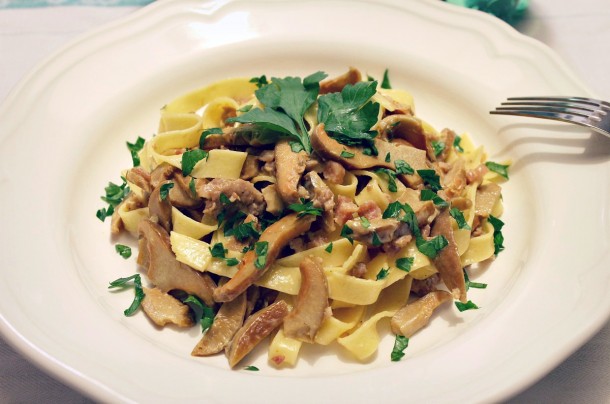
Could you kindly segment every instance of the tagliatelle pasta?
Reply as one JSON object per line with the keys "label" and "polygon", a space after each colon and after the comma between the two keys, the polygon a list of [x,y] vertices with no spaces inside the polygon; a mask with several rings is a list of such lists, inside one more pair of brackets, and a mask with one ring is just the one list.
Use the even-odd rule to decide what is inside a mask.
{"label": "tagliatelle pasta", "polygon": [[[458,310],[477,308],[467,296],[468,287],[482,286],[468,280],[468,266],[492,259],[503,249],[500,216],[503,210],[500,183],[507,178],[507,165],[487,161],[483,147],[475,147],[469,138],[446,128],[439,132],[416,115],[413,98],[407,91],[390,88],[386,70],[382,84],[364,77],[353,67],[346,74],[330,79],[321,71],[305,77],[227,79],[181,96],[162,108],[158,134],[137,147],[130,144],[135,166],[123,173],[124,185],[110,184],[105,193],[109,207],[98,212],[101,219],[111,215],[114,234],[124,229],[139,238],[138,260],[154,293],[138,292],[132,313],[141,299],[143,311],[157,324],[172,323],[179,326],[200,323],[204,332],[192,355],[205,356],[225,351],[233,368],[260,342],[269,338],[269,363],[274,366],[296,366],[300,353],[309,344],[338,345],[359,361],[367,361],[379,349],[380,329],[390,327],[397,339],[391,360],[400,360],[409,337],[427,324],[436,308],[446,301],[455,301]],[[177,305],[166,305],[157,297],[176,299]],[[123,285],[140,274],[114,282],[112,286]]]}

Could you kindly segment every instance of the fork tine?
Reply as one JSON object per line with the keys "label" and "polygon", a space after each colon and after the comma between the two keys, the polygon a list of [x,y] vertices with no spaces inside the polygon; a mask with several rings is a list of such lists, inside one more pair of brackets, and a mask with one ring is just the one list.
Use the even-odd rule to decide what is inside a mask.
{"label": "fork tine", "polygon": [[537,110],[517,108],[509,108],[499,109],[502,107],[498,107],[495,111],[490,111],[490,114],[501,115],[506,115],[521,116],[539,118],[554,120],[585,125],[587,124],[587,115],[578,115],[560,112],[554,112],[546,110]]}
{"label": "fork tine", "polygon": [[530,96],[526,97],[511,97],[507,98],[508,101],[521,102],[531,102],[542,103],[547,106],[550,103],[568,103],[572,105],[581,107],[590,106],[604,109],[605,110],[610,110],[610,103],[605,101],[584,97],[549,96]]}
{"label": "fork tine", "polygon": [[502,103],[502,106],[496,108],[496,110],[504,110],[508,111],[523,110],[545,112],[563,113],[577,116],[587,118],[596,110],[592,110],[584,108],[575,107],[560,105],[546,105],[539,103],[527,103],[523,104],[515,103]]}

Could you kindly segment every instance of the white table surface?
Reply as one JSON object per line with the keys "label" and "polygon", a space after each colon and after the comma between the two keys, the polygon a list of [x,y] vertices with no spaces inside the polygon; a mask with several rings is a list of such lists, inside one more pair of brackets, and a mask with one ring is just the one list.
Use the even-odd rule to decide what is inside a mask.
{"label": "white table surface", "polygon": [[[539,40],[554,49],[586,84],[603,99],[610,100],[610,0],[531,0],[527,16],[516,28],[523,33]],[[52,53],[74,38],[85,32],[134,12],[138,7],[93,7],[74,6],[20,9],[0,9],[0,103],[5,98],[15,84],[30,70]],[[512,403],[610,403],[610,323],[608,323],[587,343],[569,357],[548,375],[508,402]],[[0,403],[54,402],[69,403],[85,403],[91,400],[35,367],[3,341],[0,336]]]}

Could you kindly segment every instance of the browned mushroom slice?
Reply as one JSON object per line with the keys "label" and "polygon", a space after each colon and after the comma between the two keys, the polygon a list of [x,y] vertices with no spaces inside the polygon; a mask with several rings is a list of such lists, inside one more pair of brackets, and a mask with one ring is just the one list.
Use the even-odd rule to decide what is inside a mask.
{"label": "browned mushroom slice", "polygon": [[289,204],[298,202],[299,196],[297,187],[300,179],[305,169],[307,158],[307,153],[303,151],[297,153],[293,152],[289,143],[287,140],[279,140],[275,147],[275,165],[277,181],[277,189],[284,202]]}
{"label": "browned mushroom slice", "polygon": [[156,188],[166,181],[172,178],[173,174],[177,169],[171,165],[167,163],[163,163],[159,165],[151,172],[150,181],[152,188]]}
{"label": "browned mushroom slice", "polygon": [[440,274],[441,278],[455,299],[466,302],[466,292],[465,281],[456,242],[453,235],[453,231],[449,209],[446,208],[441,211],[432,224],[431,235],[433,237],[440,235],[444,236],[448,240],[448,245],[441,250],[434,259],[434,263]]}
{"label": "browned mushroom slice", "polygon": [[148,194],[152,191],[152,187],[150,182],[151,180],[151,175],[147,171],[140,167],[134,167],[127,171],[125,176],[126,180],[134,184],[140,188],[146,193]]}
{"label": "browned mushroom slice", "polygon": [[398,335],[402,335],[408,338],[427,325],[435,309],[445,302],[452,300],[452,295],[446,291],[438,290],[429,293],[414,302],[404,306],[394,314],[391,320],[391,326],[392,332]]}
{"label": "browned mushroom slice", "polygon": [[242,294],[232,301],[223,303],[215,317],[212,325],[209,329],[203,336],[193,350],[191,354],[194,356],[208,356],[220,352],[228,345],[238,329],[242,326],[247,305],[246,294]]}
{"label": "browned mushroom slice", "polygon": [[196,190],[198,195],[206,200],[204,213],[212,215],[218,215],[223,206],[220,200],[220,194],[224,195],[237,204],[240,209],[257,216],[261,214],[265,208],[265,201],[261,192],[257,190],[251,182],[240,179],[230,179],[216,178],[207,183],[198,181],[196,184]]}
{"label": "browned mushroom slice", "polygon": [[115,208],[111,218],[111,233],[115,235],[120,233],[124,225],[121,217],[119,212],[123,207],[128,211],[134,210],[140,208],[141,208],[145,205],[145,201],[144,201],[133,192],[130,192],[124,200],[118,205]]}
{"label": "browned mushroom slice", "polygon": [[169,198],[172,206],[183,208],[194,208],[200,206],[202,202],[201,198],[191,190],[190,183],[191,180],[196,181],[191,177],[186,178],[180,172],[176,172],[173,177],[174,186],[169,190]]}
{"label": "browned mushroom slice", "polygon": [[442,179],[443,185],[443,193],[448,197],[446,198],[452,199],[460,195],[464,189],[467,183],[465,165],[465,160],[460,157],[453,162],[449,170]]}
{"label": "browned mushroom slice", "polygon": [[283,328],[286,336],[309,342],[313,342],[316,334],[324,319],[325,312],[329,306],[328,301],[329,296],[327,280],[319,258],[306,257],[300,264],[301,282],[299,291],[294,309],[284,318]]}
{"label": "browned mushroom slice", "polygon": [[266,211],[278,216],[283,211],[284,207],[284,203],[277,190],[276,184],[270,184],[261,190],[264,199],[266,204]]}
{"label": "browned mushroom slice", "polygon": [[[372,156],[364,154],[362,148],[347,146],[342,144],[330,137],[324,129],[324,124],[319,124],[312,133],[311,140],[313,149],[319,154],[325,158],[339,162],[347,168],[356,169],[367,169],[375,167],[383,167],[395,170],[395,160],[401,160],[410,165],[414,170],[427,169],[426,156],[426,152],[413,147],[398,144],[378,139],[373,140],[378,151],[378,156]],[[400,177],[410,184],[417,184],[422,182],[417,174],[411,175],[401,175]],[[342,156],[343,151],[353,154],[353,157],[347,158]],[[385,158],[388,154],[392,157],[388,163]]]}
{"label": "browned mushroom slice", "polygon": [[475,215],[486,218],[490,215],[492,211],[494,206],[500,198],[501,194],[501,187],[494,183],[490,183],[479,186],[476,193],[475,202]]}
{"label": "browned mushroom slice", "polygon": [[265,229],[259,239],[258,243],[267,243],[267,253],[263,268],[256,268],[257,257],[256,250],[251,250],[246,253],[239,264],[238,271],[227,283],[215,289],[214,294],[214,299],[219,302],[231,301],[243,292],[261,276],[263,275],[270,266],[276,259],[282,248],[285,246],[293,239],[308,231],[315,217],[311,215],[306,215],[299,218],[295,212],[284,217]]}
{"label": "browned mushroom slice", "polygon": [[253,350],[255,346],[281,325],[289,310],[287,302],[280,300],[255,313],[248,318],[245,323],[236,333],[232,341],[225,351],[229,360],[229,364],[232,368],[238,363],[249,353]]}
{"label": "browned mushroom slice", "polygon": [[193,322],[189,312],[188,306],[168,294],[163,292],[157,288],[143,288],[145,296],[141,303],[141,306],[146,315],[157,325],[162,327],[168,324],[174,324],[180,327],[189,327],[193,325]]}
{"label": "browned mushroom slice", "polygon": [[164,292],[177,289],[195,295],[200,298],[209,306],[215,304],[211,294],[216,286],[208,274],[199,272],[178,261],[171,249],[169,234],[160,225],[148,220],[144,220],[139,223],[140,245],[140,254],[138,258],[138,263],[147,267],[147,274],[152,283]]}
{"label": "browned mushroom slice", "polygon": [[356,69],[351,66],[347,72],[337,77],[326,79],[320,82],[320,94],[324,94],[337,92],[341,92],[346,85],[349,84],[353,85],[360,81],[361,81],[361,73]]}
{"label": "browned mushroom slice", "polygon": [[431,223],[436,213],[436,209],[433,202],[431,200],[421,201],[420,191],[407,188],[399,197],[397,200],[402,203],[407,203],[414,211],[420,227]]}
{"label": "browned mushroom slice", "polygon": [[163,183],[158,187],[154,189],[150,195],[148,203],[149,212],[150,216],[156,218],[156,220],[165,230],[167,232],[171,231],[172,215],[172,206],[168,197],[161,199],[160,191],[163,184],[168,184],[172,182],[167,181]]}

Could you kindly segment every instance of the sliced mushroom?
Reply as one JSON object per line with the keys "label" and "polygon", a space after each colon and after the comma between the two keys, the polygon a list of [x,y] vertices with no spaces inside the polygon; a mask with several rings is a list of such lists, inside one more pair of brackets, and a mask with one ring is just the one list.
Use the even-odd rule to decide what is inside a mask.
{"label": "sliced mushroom", "polygon": [[278,215],[283,212],[284,207],[284,203],[277,190],[276,184],[270,184],[261,190],[264,199],[266,203],[266,211],[267,211],[275,215]]}
{"label": "sliced mushroom", "polygon": [[151,173],[150,178],[150,183],[153,188],[157,188],[163,183],[168,180],[172,178],[173,174],[177,169],[171,165],[167,163],[162,163],[155,168]]}
{"label": "sliced mushroom", "polygon": [[123,228],[124,224],[120,215],[119,212],[124,206],[127,211],[135,210],[144,206],[145,202],[133,192],[130,192],[124,200],[118,205],[114,209],[111,219],[111,233],[114,235],[119,234]]}
{"label": "sliced mushroom", "polygon": [[325,179],[331,183],[336,184],[342,184],[346,175],[346,171],[342,164],[331,160],[329,160],[323,164],[322,173]]}
{"label": "sliced mushroom", "polygon": [[167,232],[171,231],[172,217],[172,206],[168,197],[161,199],[160,191],[163,184],[171,183],[171,181],[166,181],[158,187],[154,189],[150,195],[148,203],[149,212],[150,216],[156,220],[165,230]]}
{"label": "sliced mushroom", "polygon": [[141,303],[141,306],[146,315],[157,325],[162,327],[168,324],[174,324],[180,327],[189,327],[194,324],[190,315],[188,306],[182,303],[171,295],[163,292],[157,288],[143,288],[145,295]]}
{"label": "sliced mushroom", "polygon": [[350,66],[349,71],[337,77],[326,79],[320,82],[320,94],[325,94],[330,93],[341,92],[346,85],[349,84],[353,85],[362,80],[360,71]]}
{"label": "sliced mushroom", "polygon": [[176,172],[173,177],[174,186],[169,190],[169,198],[172,206],[183,208],[194,208],[202,205],[202,200],[196,193],[194,194],[190,187],[190,180],[196,181],[191,177],[184,177],[180,172]]}
{"label": "sliced mushroom", "polygon": [[313,342],[316,334],[320,327],[325,317],[325,312],[329,306],[328,301],[329,296],[327,280],[322,265],[320,258],[306,257],[300,264],[301,282],[299,291],[294,309],[284,318],[283,329],[286,336],[308,342]]}
{"label": "sliced mushroom", "polygon": [[445,302],[452,300],[452,295],[446,291],[439,290],[431,292],[414,302],[404,306],[394,314],[391,320],[391,326],[392,332],[398,335],[402,335],[408,338],[427,325],[435,309]]}
{"label": "sliced mushroom", "polygon": [[261,192],[257,190],[251,182],[240,179],[230,179],[216,178],[207,183],[197,182],[196,189],[198,195],[206,200],[204,213],[212,215],[217,215],[221,210],[223,205],[220,201],[220,195],[223,194],[233,202],[241,209],[256,216],[260,215],[265,210],[265,203],[264,198]]}
{"label": "sliced mushroom", "polygon": [[462,194],[462,192],[467,184],[465,165],[465,160],[460,157],[454,161],[449,170],[442,179],[443,185],[443,192],[449,200]]}
{"label": "sliced mushroom", "polygon": [[287,140],[279,140],[275,147],[275,165],[278,191],[283,200],[288,204],[295,203],[299,201],[298,184],[300,179],[305,169],[307,160],[307,153],[303,151],[297,153],[293,152],[289,143]]}
{"label": "sliced mushroom", "polygon": [[495,183],[488,183],[478,187],[475,198],[475,215],[485,218],[489,217],[495,205],[500,198],[501,194],[501,187]]}
{"label": "sliced mushroom", "polygon": [[455,299],[466,302],[466,292],[465,281],[457,246],[453,235],[453,231],[449,209],[446,208],[441,211],[432,224],[431,232],[431,236],[434,237],[441,235],[447,239],[448,243],[437,255],[434,259],[434,263],[440,274],[441,278]]}
{"label": "sliced mushroom", "polygon": [[177,289],[195,295],[201,299],[209,306],[214,306],[214,301],[212,297],[213,291],[216,286],[214,282],[207,273],[201,273],[178,261],[171,249],[169,234],[160,225],[148,220],[144,220],[139,223],[140,245],[138,260],[139,264],[147,267],[147,275],[151,282],[163,292],[167,292]]}
{"label": "sliced mushroom", "polygon": [[251,250],[246,253],[240,263],[238,271],[227,283],[215,289],[214,294],[214,299],[218,302],[230,301],[234,299],[243,292],[259,278],[263,275],[270,266],[276,259],[282,248],[286,246],[290,241],[308,231],[316,216],[308,215],[299,218],[295,212],[282,218],[264,230],[259,239],[258,243],[268,243],[267,254],[263,268],[257,268],[255,264],[257,259],[256,250]]}
{"label": "sliced mushroom", "polygon": [[[362,148],[343,145],[329,136],[325,130],[323,124],[319,124],[312,133],[311,140],[313,149],[319,154],[325,158],[339,162],[347,168],[356,169],[367,169],[375,167],[383,167],[395,170],[395,160],[401,160],[408,164],[415,170],[425,169],[428,168],[426,162],[426,152],[416,148],[398,144],[378,139],[373,140],[378,151],[378,155],[374,156],[364,155]],[[416,174],[410,175],[402,175],[399,177],[411,185],[416,185],[421,183],[421,178]],[[344,151],[355,155],[350,158],[341,156]],[[391,158],[389,162],[384,158],[389,154]]]}
{"label": "sliced mushroom", "polygon": [[407,188],[399,197],[397,200],[402,203],[407,203],[414,211],[420,227],[431,223],[437,211],[432,200],[424,201],[421,200],[420,191]]}
{"label": "sliced mushroom", "polygon": [[130,169],[127,171],[125,176],[126,180],[134,184],[143,190],[147,195],[152,191],[151,180],[151,175],[147,171],[142,168],[138,166]]}
{"label": "sliced mushroom", "polygon": [[289,310],[287,302],[280,300],[255,313],[248,318],[245,323],[236,333],[230,344],[225,351],[228,358],[230,367],[234,367],[238,363],[249,353],[255,348],[255,346],[281,325]]}
{"label": "sliced mushroom", "polygon": [[242,294],[232,301],[223,303],[215,317],[212,325],[206,333],[202,337],[191,353],[194,356],[207,356],[215,354],[223,350],[230,342],[237,331],[243,324],[247,306],[246,294]]}

